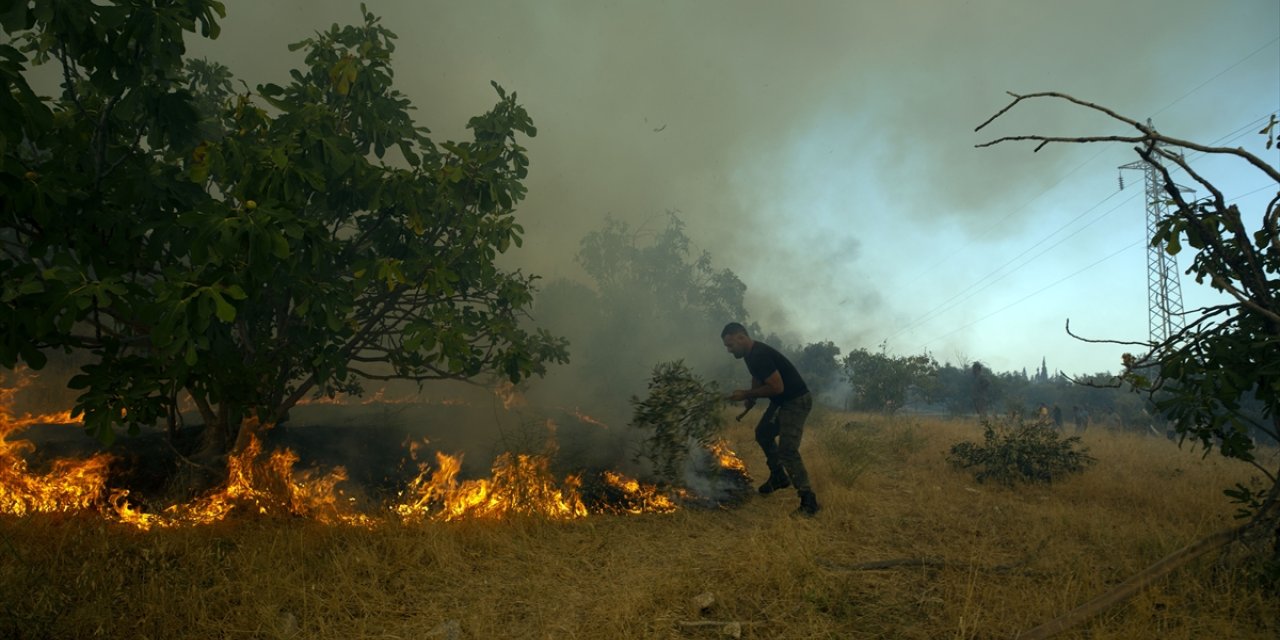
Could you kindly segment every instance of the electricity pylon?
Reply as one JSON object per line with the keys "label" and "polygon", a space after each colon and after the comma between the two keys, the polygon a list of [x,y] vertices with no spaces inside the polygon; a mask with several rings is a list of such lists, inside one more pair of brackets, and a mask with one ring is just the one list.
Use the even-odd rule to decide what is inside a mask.
{"label": "electricity pylon", "polygon": [[[1119,169],[1141,170],[1144,174],[1146,208],[1147,273],[1150,341],[1154,344],[1159,344],[1185,327],[1185,319],[1176,256],[1166,251],[1163,245],[1154,245],[1152,241],[1159,221],[1168,215],[1168,198],[1163,188],[1163,178],[1158,168],[1158,157],[1152,156],[1152,162],[1143,160],[1121,165]],[[1181,191],[1192,191],[1179,185],[1174,186]],[[1120,189],[1124,186],[1123,175],[1120,176]]]}

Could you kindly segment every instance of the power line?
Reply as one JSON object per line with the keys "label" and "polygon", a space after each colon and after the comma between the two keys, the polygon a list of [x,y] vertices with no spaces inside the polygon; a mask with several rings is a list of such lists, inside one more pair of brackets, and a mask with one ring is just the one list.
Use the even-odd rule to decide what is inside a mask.
{"label": "power line", "polygon": [[[994,229],[998,227],[1011,217],[1055,188],[1067,178],[1094,160],[1108,149],[1103,148],[1066,173],[1035,196],[1020,205],[973,237],[965,244],[921,270],[906,283],[910,285],[974,243],[978,240],[985,237]],[[1206,86],[1277,42],[1280,41],[1280,36],[1277,36],[1226,67],[1158,110],[1151,114],[1151,118],[1165,111]],[[1250,128],[1256,124],[1244,125],[1241,130]],[[1210,145],[1220,144],[1216,141]],[[1232,136],[1239,131],[1227,135]]]}
{"label": "power line", "polygon": [[1229,66],[1225,68],[1157,111],[1152,113],[1150,117],[1156,116],[1196,92],[1223,75],[1274,44],[1280,40],[1280,36],[1277,36]]}
{"label": "power line", "polygon": [[[1079,220],[1117,194],[1117,190],[1080,214],[1068,221],[1021,252],[938,305],[913,322],[907,324],[889,336],[890,340],[941,315],[1016,272],[1108,215],[1138,195],[1136,194],[1123,201],[1116,207],[1097,217],[1012,269],[1000,275],[1001,271]],[[1012,210],[962,246],[922,270],[908,282],[908,286],[956,255],[1011,217],[1055,188],[1071,175],[1105,152],[1104,147],[1058,179],[1024,204]],[[1195,93],[1280,40],[1279,36],[1272,39],[1221,70],[1152,114],[1153,116],[1163,112]],[[1228,143],[1246,134],[1257,124],[1269,118],[1268,114],[1222,136],[1209,145],[1216,145],[1229,138]],[[1198,160],[1206,154],[1202,153],[1188,161]],[[973,289],[994,276],[998,276],[980,287]],[[1084,269],[1092,268],[1100,261]]]}
{"label": "power line", "polygon": [[[1136,241],[1104,257],[1027,295],[1005,306],[942,335],[921,343],[921,348],[929,345],[975,325],[1015,306],[1087,271],[1143,243],[1143,241]],[[1232,203],[1264,190],[1275,188],[1276,184],[1268,184],[1230,198],[1227,202]]]}
{"label": "power line", "polygon": [[982,317],[942,335],[925,342],[920,346],[926,346],[939,340],[943,339],[992,317],[1068,280],[1077,276],[1118,255],[1144,243],[1140,241],[1136,241],[1116,251],[1075,272],[1037,290],[1005,306]]}
{"label": "power line", "polygon": [[908,286],[914,283],[926,274],[932,272],[939,266],[986,236],[1016,214],[1021,212],[1034,202],[1042,197],[1060,185],[1066,179],[1107,151],[1107,147],[1101,147],[1097,152],[1069,171],[1063,174],[1055,181],[1035,196],[1029,199],[1023,204],[1013,208],[1004,216],[992,223],[955,250],[922,269],[907,282]]}
{"label": "power line", "polygon": [[[1116,190],[1060,227],[997,267],[993,270],[939,304],[915,321],[904,326],[887,338],[890,340],[940,315],[1015,272],[1045,252],[1040,253],[1009,271],[995,278],[975,291],[974,288],[1001,272],[1010,265],[1016,262],[1036,248],[1102,205],[1120,192]],[[1113,208],[1048,248],[1050,250],[1117,209]],[[1136,194],[1120,204],[1122,205],[1136,196]]]}
{"label": "power line", "polygon": [[[1001,273],[1006,268],[1069,227],[1119,193],[1115,191],[1031,245],[1020,253],[1006,261],[991,271],[931,309],[922,316],[902,327],[886,339],[891,340],[906,332],[918,327],[967,301],[996,283],[1006,278],[1112,213],[1138,196],[1141,192],[1136,192],[1113,208],[1096,217],[1072,232],[1007,272]],[[1212,146],[1232,141],[1250,133],[1257,124],[1269,119],[1271,114],[1266,114],[1218,138],[1208,145]],[[1202,153],[1191,160],[1197,160],[1207,154]],[[1180,172],[1180,168],[1175,167],[1172,173]]]}

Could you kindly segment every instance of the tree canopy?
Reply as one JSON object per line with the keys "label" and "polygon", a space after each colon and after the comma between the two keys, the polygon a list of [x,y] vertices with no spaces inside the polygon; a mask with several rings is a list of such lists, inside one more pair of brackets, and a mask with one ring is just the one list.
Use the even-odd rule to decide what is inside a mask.
{"label": "tree canopy", "polygon": [[874,411],[894,412],[903,407],[912,393],[927,393],[938,370],[937,362],[928,353],[912,356],[889,356],[882,347],[879,353],[871,352],[863,348],[852,350],[844,357],[843,364],[845,375],[852,385],[851,408]]}
{"label": "tree canopy", "polygon": [[564,381],[572,380],[572,388],[557,390],[560,397],[581,397],[583,403],[611,405],[612,418],[624,418],[630,409],[622,402],[642,386],[656,364],[676,360],[714,381],[725,381],[727,371],[741,378],[742,367],[724,352],[717,336],[726,322],[745,320],[745,284],[729,269],[716,267],[709,252],[696,252],[677,213],[667,213],[663,227],[650,232],[607,217],[600,228],[582,237],[576,259],[584,271],[589,285],[563,279],[551,283],[540,293],[535,307],[538,320],[569,337],[574,347],[574,364],[558,376]]}
{"label": "tree canopy", "polygon": [[[246,418],[275,422],[308,394],[358,393],[364,380],[464,379],[495,371],[513,381],[544,372],[546,363],[566,360],[565,341],[528,326],[522,314],[532,301],[535,277],[497,267],[497,256],[522,242],[514,207],[524,196],[529,160],[519,138],[537,133],[516,95],[494,84],[497,104],[468,122],[471,140],[436,143],[410,118],[411,103],[393,84],[394,34],[362,6],[359,24],[333,27],[289,47],[305,57],[288,81],[236,94],[226,67],[187,58],[184,39],[195,33],[216,38],[224,7],[214,0],[167,3],[77,1],[55,3],[5,3],[0,20],[11,44],[0,45],[0,269],[2,273],[0,365],[42,367],[47,350],[87,353],[90,362],[71,383],[82,392],[75,407],[91,430],[108,439],[119,424],[135,428],[173,414],[180,392],[188,393],[205,420],[214,447],[227,447]],[[63,81],[58,96],[39,96],[24,77],[33,64],[55,63]]]}

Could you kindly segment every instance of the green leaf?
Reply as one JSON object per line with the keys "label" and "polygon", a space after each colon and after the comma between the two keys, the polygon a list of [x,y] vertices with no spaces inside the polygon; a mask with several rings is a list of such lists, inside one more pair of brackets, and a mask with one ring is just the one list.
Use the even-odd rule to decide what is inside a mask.
{"label": "green leaf", "polygon": [[215,305],[215,313],[219,320],[225,323],[229,323],[235,320],[236,314],[235,308],[219,293],[213,290],[209,290],[209,294]]}

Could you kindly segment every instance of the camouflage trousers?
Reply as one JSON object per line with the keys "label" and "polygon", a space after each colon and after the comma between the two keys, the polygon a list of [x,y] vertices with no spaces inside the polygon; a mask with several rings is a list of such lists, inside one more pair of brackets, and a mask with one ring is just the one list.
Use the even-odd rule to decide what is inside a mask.
{"label": "camouflage trousers", "polygon": [[785,472],[794,487],[799,491],[811,491],[808,476],[799,452],[805,422],[812,408],[812,397],[807,394],[780,404],[771,404],[756,427],[755,438],[765,455],[771,474],[781,475]]}

